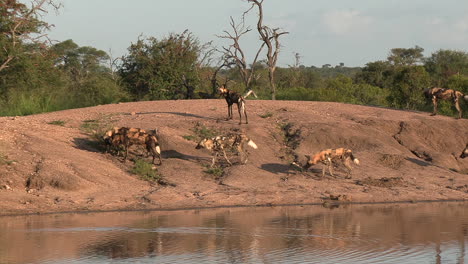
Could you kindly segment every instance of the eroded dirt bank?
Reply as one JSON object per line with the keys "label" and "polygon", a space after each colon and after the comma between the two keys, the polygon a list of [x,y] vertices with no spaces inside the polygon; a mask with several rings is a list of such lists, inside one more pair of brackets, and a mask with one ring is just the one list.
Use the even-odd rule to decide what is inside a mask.
{"label": "eroded dirt bank", "polygon": [[[336,103],[248,100],[247,105],[250,124],[239,126],[237,112],[234,120],[226,121],[227,108],[223,99],[215,100],[161,101],[115,104],[22,117],[2,117],[0,131],[0,214],[97,210],[178,208],[247,205],[319,203],[338,196],[340,200],[356,202],[373,202],[463,199],[468,199],[468,159],[458,158],[468,139],[468,121],[441,116],[431,117],[428,113],[401,111]],[[165,186],[143,180],[129,172],[134,162],[121,163],[121,158],[104,153],[91,133],[113,126],[128,126],[149,129],[158,128],[163,153],[163,165],[157,167],[158,172],[170,185]],[[237,129],[245,133],[259,146],[257,150],[249,149],[249,161],[246,166],[236,164],[240,157],[231,156],[235,165],[210,173],[205,172],[211,161],[211,154],[205,150],[197,150],[195,139],[203,132],[225,132]],[[350,147],[361,162],[360,166],[355,165],[350,179],[345,179],[344,171],[337,167],[335,177],[321,178],[322,165],[313,166],[307,173],[290,166],[291,161],[305,162],[304,154],[312,154],[324,148]],[[132,158],[138,158],[138,147]]]}

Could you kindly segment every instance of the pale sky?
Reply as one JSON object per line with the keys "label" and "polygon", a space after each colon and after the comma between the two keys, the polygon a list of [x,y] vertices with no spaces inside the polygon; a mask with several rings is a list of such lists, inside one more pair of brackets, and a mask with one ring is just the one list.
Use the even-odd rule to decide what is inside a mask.
{"label": "pale sky", "polygon": [[[264,24],[274,28],[278,27],[291,33],[280,38],[282,47],[278,65],[285,66],[294,64],[294,53],[300,53],[301,63],[306,66],[336,65],[342,62],[347,66],[363,66],[368,62],[386,59],[391,48],[410,48],[417,45],[425,49],[426,56],[440,49],[448,49],[468,51],[468,0],[463,0],[264,0]],[[235,21],[240,21],[242,13],[251,6],[244,0],[78,0],[61,0],[64,6],[58,14],[51,12],[44,19],[56,27],[49,33],[52,38],[60,41],[71,39],[81,46],[91,46],[108,52],[112,50],[113,57],[125,55],[129,46],[138,39],[139,35],[161,39],[172,33],[181,33],[188,28],[202,43],[213,41],[217,47],[227,46],[229,41],[217,38],[226,30],[230,31],[229,16],[233,17]],[[241,45],[248,56],[253,57],[260,44],[256,30],[256,11],[251,13],[248,23],[253,30],[241,40]]]}

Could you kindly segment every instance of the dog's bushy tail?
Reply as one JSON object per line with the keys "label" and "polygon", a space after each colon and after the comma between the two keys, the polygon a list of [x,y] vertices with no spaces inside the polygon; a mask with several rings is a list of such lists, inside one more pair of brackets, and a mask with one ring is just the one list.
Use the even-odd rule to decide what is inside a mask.
{"label": "dog's bushy tail", "polygon": [[246,98],[252,94],[256,97],[254,98],[258,98],[256,94],[253,90],[250,90],[242,97]]}
{"label": "dog's bushy tail", "polygon": [[350,153],[350,157],[353,162],[358,165],[360,164],[359,158],[358,160],[352,153]]}
{"label": "dog's bushy tail", "polygon": [[350,158],[353,162],[354,163],[357,165],[361,164],[360,163],[359,159],[358,159],[355,157],[350,149],[349,149],[347,150],[346,151],[345,156]]}
{"label": "dog's bushy tail", "polygon": [[250,138],[247,143],[249,146],[255,149],[258,149],[258,146],[254,143],[256,142],[253,142]]}

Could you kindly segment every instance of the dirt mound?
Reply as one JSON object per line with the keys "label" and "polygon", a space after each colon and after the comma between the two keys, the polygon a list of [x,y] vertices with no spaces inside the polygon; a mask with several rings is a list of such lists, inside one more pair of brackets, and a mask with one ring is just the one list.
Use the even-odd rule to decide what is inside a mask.
{"label": "dirt mound", "polygon": [[[402,111],[373,107],[321,102],[263,101],[247,100],[249,124],[238,125],[238,116],[234,115],[234,120],[226,121],[226,103],[222,100],[193,100],[189,101],[160,101],[114,104],[22,117],[0,117],[0,184],[1,214],[57,211],[178,208],[243,205],[261,205],[319,203],[330,193],[350,197],[356,202],[468,199],[467,186],[468,159],[460,159],[459,155],[468,140],[468,120],[441,116],[430,117],[428,113]],[[106,153],[98,137],[114,125],[158,130],[162,150],[163,164],[155,168],[142,166],[135,168],[135,161],[151,162],[144,149],[132,148],[129,161],[123,163],[121,157]],[[247,165],[239,165],[240,157],[234,152],[227,153],[235,165],[229,167],[223,160],[214,168],[210,168],[212,152],[195,149],[198,139],[226,133],[245,133],[256,143],[258,149],[247,148],[249,159]],[[345,179],[346,172],[338,165],[334,177],[327,175],[322,179],[322,165],[318,164],[305,171],[291,163],[304,164],[306,156],[328,148],[350,148],[362,164],[353,166],[352,179]]]}

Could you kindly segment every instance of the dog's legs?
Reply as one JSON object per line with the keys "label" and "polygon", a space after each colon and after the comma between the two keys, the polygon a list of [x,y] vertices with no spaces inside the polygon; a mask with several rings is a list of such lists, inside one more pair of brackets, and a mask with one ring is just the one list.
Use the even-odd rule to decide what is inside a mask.
{"label": "dog's legs", "polygon": [[345,166],[347,170],[347,174],[345,178],[346,179],[351,179],[351,174],[352,168],[350,164],[350,158],[346,158],[344,162],[343,163]]}
{"label": "dog's legs", "polygon": [[229,159],[228,159],[224,149],[222,149],[224,157],[230,166],[232,166],[232,164]]}
{"label": "dog's legs", "polygon": [[435,116],[437,113],[437,100],[436,96],[433,96],[432,100],[433,104],[433,114],[432,112],[431,116]]}
{"label": "dog's legs", "polygon": [[332,167],[333,167],[332,161],[330,157],[326,158],[328,159],[328,164],[329,172],[332,177],[334,177],[333,171]]}
{"label": "dog's legs", "polygon": [[457,109],[458,113],[458,119],[461,119],[462,117],[462,110],[459,104],[459,99],[457,96],[454,100],[454,104],[456,109]]}
{"label": "dog's legs", "polygon": [[242,102],[241,100],[238,104],[237,102],[237,106],[240,120],[239,119],[239,124],[242,124],[242,119],[241,110],[242,106]]}
{"label": "dog's legs", "polygon": [[333,166],[331,162],[329,164],[329,172],[332,177],[335,177],[333,171]]}
{"label": "dog's legs", "polygon": [[347,158],[343,164],[345,165],[346,169],[346,175],[345,179],[351,179],[351,170],[353,169],[349,163],[350,163],[350,159]]}
{"label": "dog's legs", "polygon": [[248,160],[247,153],[246,153],[242,150],[243,151],[239,151],[239,152],[241,159],[242,164],[246,164]]}
{"label": "dog's legs", "polygon": [[228,120],[231,119],[233,119],[232,108],[233,108],[233,104],[230,104],[228,108]]}
{"label": "dog's legs", "polygon": [[[159,161],[159,165],[163,165],[162,164],[161,154],[158,154]],[[153,159],[153,164],[154,162],[154,157]]]}
{"label": "dog's legs", "polygon": [[125,145],[124,163],[126,161],[128,154],[129,144],[127,143],[123,145]]}
{"label": "dog's legs", "polygon": [[157,155],[159,159],[159,163],[157,165],[161,165],[162,164],[161,155],[157,153],[151,153],[152,155],[152,164],[155,164],[156,165],[155,163],[154,162]]}
{"label": "dog's legs", "polygon": [[227,120],[228,120],[232,119],[231,115],[232,117],[232,104],[229,104],[228,102],[228,115],[226,119]]}
{"label": "dog's legs", "polygon": [[213,157],[212,161],[211,168],[215,165],[216,159],[218,155],[218,152],[216,151]]}
{"label": "dog's legs", "polygon": [[248,124],[248,119],[246,110],[245,103],[246,102],[242,101],[242,111],[245,117],[246,122],[244,123]]}

